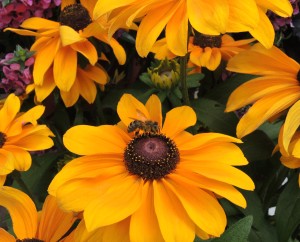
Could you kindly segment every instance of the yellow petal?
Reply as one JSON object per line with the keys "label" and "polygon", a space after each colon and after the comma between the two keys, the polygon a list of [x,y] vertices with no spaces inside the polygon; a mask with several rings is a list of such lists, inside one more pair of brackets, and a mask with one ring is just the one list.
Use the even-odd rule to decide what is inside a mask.
{"label": "yellow petal", "polygon": [[22,24],[20,25],[22,28],[38,30],[52,29],[59,28],[60,24],[61,23],[57,22],[43,18],[39,17],[31,17],[22,22]]}
{"label": "yellow petal", "polygon": [[[168,23],[166,27],[166,36],[167,44],[170,50],[175,54],[179,56],[184,56],[187,52],[187,43],[188,23],[188,19],[187,12],[185,4],[185,1],[181,1],[179,4],[177,11],[176,11]],[[176,36],[176,38],[173,37]]]}
{"label": "yellow petal", "polygon": [[229,165],[220,162],[214,161],[206,161],[196,162],[193,160],[185,160],[181,159],[180,163],[178,165],[178,169],[182,168],[183,170],[187,169],[193,172],[195,172],[207,178],[230,184],[243,189],[248,190],[254,190],[254,184],[249,176],[238,169]]}
{"label": "yellow petal", "polygon": [[[158,222],[157,217],[155,213],[153,199],[153,189],[152,182],[145,182],[143,189],[144,189],[143,194],[143,201],[139,209],[131,216],[130,223],[130,237],[132,241],[146,242],[149,241],[161,242],[165,241],[162,236],[160,228]],[[144,233],[140,233],[141,230]]]}
{"label": "yellow petal", "polygon": [[[1,148],[0,151],[0,171],[1,181],[3,182],[2,186],[3,185],[6,177],[4,176],[10,173],[14,170],[14,162],[15,160],[13,154],[9,151],[8,151],[3,148]],[[0,184],[1,186],[1,182]]]}
{"label": "yellow petal", "polygon": [[0,175],[0,186],[2,187],[4,184],[6,180],[6,175]]}
{"label": "yellow petal", "polygon": [[[197,119],[196,115],[192,108],[187,106],[181,106],[183,107],[178,107],[171,110],[166,114],[165,120],[162,131],[164,133],[171,138],[175,136],[186,129],[187,128],[194,125],[196,123],[196,119]],[[180,118],[183,117],[185,118]]]}
{"label": "yellow petal", "polygon": [[175,7],[173,2],[168,3],[170,4],[165,4],[158,9],[154,9],[149,11],[148,13],[143,19],[139,27],[136,38],[136,49],[138,53],[141,57],[146,57],[150,51],[154,44],[157,39],[172,16],[179,6],[175,5]]}
{"label": "yellow petal", "polygon": [[32,108],[25,113],[22,114],[12,122],[12,124],[8,130],[7,131],[7,135],[10,136],[15,136],[21,133],[23,128],[25,125],[30,123],[35,126],[37,125],[37,119],[39,119],[42,115],[44,113],[45,107],[41,105],[39,105]]}
{"label": "yellow petal", "polygon": [[204,49],[204,53],[201,56],[200,62],[201,60],[201,66],[205,66],[206,67],[210,70],[212,71],[216,69],[220,64],[221,60],[221,54],[219,50],[220,49],[207,47]]}
{"label": "yellow petal", "polygon": [[9,31],[11,31],[20,35],[25,36],[37,36],[41,35],[39,33],[28,30],[20,29],[10,28],[6,28],[5,27],[4,32]]}
{"label": "yellow petal", "polygon": [[290,88],[273,94],[263,98],[254,103],[247,112],[240,120],[237,127],[237,137],[241,138],[250,133],[259,127],[262,123],[266,121],[270,118],[288,108],[296,102],[300,98],[300,93],[297,92],[299,88]]}
{"label": "yellow petal", "polygon": [[288,56],[274,45],[271,49],[267,49],[259,43],[251,47],[251,49],[241,52],[237,55],[230,59],[227,65],[226,69],[234,72],[251,74],[258,75],[274,75],[272,76],[284,75],[287,77],[295,78],[299,69],[299,64]]}
{"label": "yellow petal", "polygon": [[264,9],[268,9],[272,11],[278,15],[282,17],[289,17],[291,16],[293,12],[293,8],[290,1],[286,0],[265,0],[263,1],[259,1],[259,6],[263,8]]}
{"label": "yellow petal", "polygon": [[227,32],[243,32],[249,29],[252,29],[258,25],[259,19],[258,7],[256,1],[250,0],[240,1],[234,0],[232,1],[227,1],[229,6],[230,12],[229,11],[228,25],[226,31]]}
{"label": "yellow petal", "polygon": [[280,159],[280,160],[284,166],[285,166],[291,169],[296,169],[300,167],[300,159],[298,158],[296,158],[291,156],[287,157],[283,156]]}
{"label": "yellow petal", "polygon": [[162,117],[161,102],[157,95],[151,95],[149,99],[147,101],[145,105],[149,113],[150,117],[150,119],[155,121],[158,122],[160,128],[161,126],[162,128]]}
{"label": "yellow petal", "polygon": [[259,77],[246,82],[241,85],[232,92],[229,97],[227,103],[225,112],[228,112],[236,110],[249,104],[253,103],[261,98],[277,92],[282,91],[291,87],[298,88],[300,93],[300,88],[298,84],[298,81],[294,78],[282,76],[265,76],[263,77]]}
{"label": "yellow petal", "polygon": [[116,126],[104,125],[96,127],[85,125],[79,125],[73,127],[67,131],[63,137],[63,140],[65,147],[75,154],[83,155],[104,154],[124,154],[124,149],[129,142],[130,138],[129,136],[126,136],[124,132]]}
{"label": "yellow petal", "polygon": [[97,1],[97,2],[94,9],[93,15],[93,19],[97,19],[98,18],[104,14],[111,11],[112,10],[126,5],[130,5],[132,3],[136,1],[137,0],[114,0],[110,1]]}
{"label": "yellow petal", "polygon": [[133,96],[130,94],[124,94],[118,103],[117,108],[117,112],[122,122],[127,126],[133,121],[136,120],[142,120],[140,121],[150,120],[150,116],[148,111],[144,105]]}
{"label": "yellow petal", "polygon": [[50,95],[56,86],[54,79],[53,73],[53,69],[51,67],[45,74],[45,78],[42,85],[36,85],[34,86],[35,92],[37,99],[38,102],[42,102],[44,99]]}
{"label": "yellow petal", "polygon": [[59,241],[62,236],[66,234],[71,227],[75,221],[75,216],[73,216],[73,212],[65,212],[59,208],[56,198],[52,196],[48,195],[45,200],[43,206],[40,216],[40,219],[37,234],[37,238],[43,241]]}
{"label": "yellow petal", "polygon": [[193,172],[181,169],[180,170],[178,169],[175,174],[170,174],[170,177],[177,180],[181,180],[187,183],[191,182],[192,181],[191,185],[193,185],[209,191],[211,191],[218,195],[227,199],[233,203],[241,207],[245,208],[246,206],[246,201],[242,194],[235,188],[231,185],[201,176]]}
{"label": "yellow petal", "polygon": [[63,101],[66,107],[70,107],[74,105],[77,101],[79,97],[79,86],[78,84],[79,82],[77,78],[79,77],[76,77],[74,84],[72,86],[69,91],[66,91],[60,90],[60,94]]}
{"label": "yellow petal", "polygon": [[289,145],[293,136],[298,128],[299,128],[300,122],[300,101],[297,101],[289,110],[287,115],[285,121],[283,128],[283,134],[282,132],[283,138],[283,142],[282,142],[284,150],[288,150]]}
{"label": "yellow petal", "polygon": [[29,153],[23,149],[13,145],[8,145],[3,147],[5,148],[5,149],[13,154],[14,158],[15,158],[14,163],[14,168],[19,171],[26,171],[30,168],[32,160],[31,161],[31,157]]}
{"label": "yellow petal", "polygon": [[77,79],[78,88],[79,88],[81,96],[90,104],[93,103],[96,97],[97,91],[95,83],[87,76],[82,73],[78,72]]}
{"label": "yellow petal", "polygon": [[180,181],[168,179],[163,179],[164,185],[171,189],[180,201],[191,220],[200,228],[207,233],[219,237],[223,233],[226,225],[226,216],[223,209],[214,197],[213,197],[206,192],[200,189],[194,189],[196,188]]}
{"label": "yellow petal", "polygon": [[[192,0],[187,0],[187,9],[190,23],[194,29],[201,33],[209,35],[218,35],[222,33],[226,32],[227,22],[228,24],[229,11],[229,7],[227,1],[219,0],[206,1]],[[199,13],[201,13],[201,17],[199,17]]]}
{"label": "yellow petal", "polygon": [[0,121],[1,119],[0,126],[0,131],[4,133],[6,133],[7,129],[8,129],[10,124],[13,120],[18,112],[19,112],[20,108],[21,105],[20,100],[16,95],[12,94],[10,94],[7,98],[1,110],[0,111]]}
{"label": "yellow petal", "polygon": [[[211,160],[212,162],[215,161],[221,162],[225,164],[238,166],[241,165],[246,165],[249,163],[248,162],[240,148],[234,144],[225,142],[215,142],[217,143],[208,144],[203,147],[200,146],[198,149],[192,150],[185,150],[187,151],[180,150],[180,154],[181,158],[184,159],[193,160],[196,162],[207,161]],[[180,145],[179,148],[180,149]]]}
{"label": "yellow petal", "polygon": [[62,27],[61,25],[59,29],[60,31],[60,36],[62,43],[63,46],[65,46],[73,44],[77,42],[79,42],[85,40],[85,38],[82,38],[79,33],[72,28],[68,26],[64,25]]}
{"label": "yellow petal", "polygon": [[82,74],[88,77],[92,80],[100,84],[106,84],[108,80],[108,75],[106,71],[100,66],[96,65],[97,66],[88,65],[84,68],[86,69],[78,69],[78,73],[84,73]]}
{"label": "yellow petal", "polygon": [[14,236],[10,234],[5,230],[2,228],[0,228],[0,239],[1,241],[10,242],[15,242],[16,240]]}
{"label": "yellow petal", "polygon": [[91,231],[102,226],[110,225],[114,223],[118,222],[126,218],[132,214],[140,207],[142,200],[143,180],[135,178],[137,177],[130,175],[125,178],[120,180],[118,184],[116,184],[109,189],[96,199],[90,202],[84,212],[84,218],[86,222],[87,231]]}
{"label": "yellow petal", "polygon": [[198,149],[205,145],[210,144],[214,144],[214,142],[229,142],[242,143],[242,141],[236,138],[231,136],[218,133],[201,133],[187,138],[185,142],[179,145],[181,146],[177,147],[181,150],[186,150],[188,151],[194,149]]}
{"label": "yellow petal", "polygon": [[80,53],[88,59],[90,64],[95,65],[98,60],[98,56],[97,51],[94,45],[87,40],[83,41],[75,43],[72,44],[71,47],[74,51],[76,51]]}
{"label": "yellow petal", "polygon": [[60,47],[60,41],[59,37],[54,37],[56,38],[45,38],[46,41],[43,42],[43,48],[41,49],[36,53],[34,66],[33,71],[33,79],[35,84],[38,85],[42,85],[46,71],[49,69],[53,62],[55,56],[56,56],[57,52]]}
{"label": "yellow petal", "polygon": [[[65,185],[62,187],[69,186],[71,189],[63,188],[67,191],[78,190],[78,186],[72,186],[72,183],[81,184],[87,184],[91,182],[87,179],[99,177],[99,182],[103,182],[103,179],[100,178],[101,176],[104,178],[107,176],[115,176],[119,174],[127,174],[125,167],[123,163],[123,156],[116,157],[116,155],[96,155],[94,156],[84,156],[73,160],[63,167],[63,168],[54,178],[49,186],[48,191],[50,195],[56,196],[57,191],[63,183]],[[83,200],[77,196],[76,199],[79,199],[79,202]],[[63,199],[68,199],[69,196],[64,196]],[[87,190],[86,192],[94,190],[92,188]],[[79,189],[79,191],[85,192],[84,189]],[[96,183],[97,179],[92,182]],[[103,185],[101,189],[104,189]],[[85,187],[88,188],[88,186]]]}
{"label": "yellow petal", "polygon": [[73,4],[77,3],[76,2],[76,0],[64,0],[62,1],[61,2],[61,10],[62,10],[67,6]]}
{"label": "yellow petal", "polygon": [[60,49],[55,56],[53,68],[55,82],[59,89],[63,90],[64,91],[69,91],[75,81],[77,70],[77,53],[71,48],[67,46]]}
{"label": "yellow petal", "polygon": [[15,234],[18,239],[33,238],[35,237],[37,228],[37,212],[35,206],[33,202],[29,197],[29,196],[22,192],[14,188],[4,186],[0,188],[0,205],[7,209],[12,219],[13,223],[13,229]]}
{"label": "yellow petal", "polygon": [[154,205],[155,211],[161,232],[163,237],[165,241],[193,241],[195,236],[195,231],[193,223],[187,214],[181,203],[173,192],[165,185],[164,178],[159,181],[153,180],[154,201]]}
{"label": "yellow petal", "polygon": [[274,28],[270,20],[266,15],[260,8],[259,11],[259,21],[257,26],[252,29],[249,30],[249,33],[265,47],[267,48],[271,48],[273,45],[275,34]]}

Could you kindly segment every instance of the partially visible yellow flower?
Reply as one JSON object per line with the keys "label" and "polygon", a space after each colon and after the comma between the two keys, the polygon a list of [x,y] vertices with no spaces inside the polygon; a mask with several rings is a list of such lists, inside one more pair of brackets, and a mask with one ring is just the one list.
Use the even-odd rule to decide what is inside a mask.
{"label": "partially visible yellow flower", "polygon": [[15,236],[6,231],[2,228],[0,228],[0,241],[10,242],[23,241],[36,241],[55,242],[59,241],[72,226],[76,219],[72,212],[63,212],[58,206],[56,199],[52,196],[47,196],[41,211],[37,212],[36,208],[32,200],[23,192],[12,187],[2,186],[0,189],[0,205],[7,209],[11,217],[13,224],[13,229]]}
{"label": "partially visible yellow flower", "polygon": [[97,241],[120,241],[120,233],[123,241],[193,241],[196,233],[199,237],[207,239],[211,236],[219,236],[223,233],[226,226],[226,216],[223,209],[216,198],[221,196],[242,207],[246,207],[246,200],[234,186],[248,190],[254,190],[254,185],[250,177],[233,166],[240,166],[248,163],[242,152],[234,143],[240,143],[240,139],[217,133],[204,133],[193,135],[184,130],[190,126],[194,125],[196,121],[196,114],[190,107],[186,106],[175,108],[168,112],[163,123],[161,102],[156,95],[152,95],[144,105],[131,95],[124,94],[118,104],[117,111],[121,121],[118,125],[104,125],[96,127],[85,125],[76,126],[69,129],[63,137],[64,145],[72,152],[82,156],[71,161],[55,176],[48,189],[49,193],[57,198],[63,209],[78,212],[82,211],[87,233],[97,233]]}
{"label": "partially visible yellow flower", "polygon": [[[102,67],[98,65],[93,66],[89,64],[84,68],[77,67],[77,71],[76,75],[75,80],[69,91],[60,90],[60,94],[65,105],[67,107],[73,106],[77,101],[80,95],[90,104],[93,103],[96,97],[97,93],[97,85],[101,85],[102,89],[108,80],[108,75],[106,71]],[[38,102],[41,102],[55,89],[56,85],[55,80],[53,74],[52,68],[49,68],[45,75],[45,80],[43,85],[32,84],[27,87],[26,92],[31,92],[34,88],[36,96]]]}
{"label": "partially visible yellow flower", "polygon": [[48,136],[54,136],[53,134],[46,125],[41,125],[37,124],[37,120],[41,117],[44,111],[45,107],[40,105],[32,108],[25,113],[19,113],[21,104],[20,99],[12,93],[7,98],[3,106],[0,111],[0,157],[1,161],[0,168],[0,175],[6,175],[10,173],[15,169],[21,171],[25,171],[29,169],[31,165],[31,157],[29,151],[37,151],[47,149],[53,146],[53,140]]}
{"label": "partially visible yellow flower", "polygon": [[[300,123],[300,101],[297,101],[289,110],[284,123],[281,128],[278,140],[278,144],[279,150],[282,155],[280,159],[283,165],[287,167],[292,169],[296,169],[300,168],[300,132],[298,130]],[[298,181],[300,187],[300,173]]]}
{"label": "partially visible yellow flower", "polygon": [[[63,1],[62,10],[60,17],[60,22],[57,22],[37,17],[33,17],[25,20],[21,25],[22,29],[7,28],[5,31],[9,30],[22,35],[36,36],[36,40],[30,50],[35,52],[35,61],[33,71],[33,80],[35,84],[41,86],[46,82],[46,72],[53,66],[53,76],[56,84],[59,89],[68,93],[74,84],[76,77],[78,63],[77,58],[77,52],[86,57],[91,65],[95,65],[98,60],[98,55],[95,46],[89,41],[88,37],[94,37],[110,45],[120,64],[124,64],[126,57],[125,51],[117,41],[112,38],[108,40],[107,30],[105,26],[105,16],[96,21],[91,18],[93,10],[97,0],[82,1],[80,5],[74,1]],[[72,5],[65,5],[72,2]]]}
{"label": "partially visible yellow flower", "polygon": [[228,61],[232,57],[240,52],[250,48],[250,43],[254,41],[254,39],[250,39],[240,40],[235,41],[231,36],[226,34],[221,36],[208,36],[197,33],[195,36],[190,38],[189,46],[188,50],[190,53],[190,61],[196,65],[199,66],[205,67],[210,70],[215,70],[220,64],[222,60]]}
{"label": "partially visible yellow flower", "polygon": [[228,112],[236,110],[249,104],[253,104],[246,113],[240,120],[237,127],[237,137],[241,138],[257,129],[261,124],[268,120],[273,119],[293,105],[300,97],[300,84],[299,86],[300,76],[299,74],[300,66],[296,61],[289,57],[274,45],[271,49],[266,49],[259,43],[254,45],[251,49],[242,52],[230,59],[227,66],[227,70],[240,73],[257,75],[260,76],[246,82],[233,91],[228,100],[226,110]]}
{"label": "partially visible yellow flower", "polygon": [[209,1],[205,0],[171,0],[167,1],[155,0],[150,0],[146,2],[142,0],[102,0],[97,2],[94,11],[94,18],[96,19],[108,13],[110,14],[110,36],[118,29],[132,26],[134,21],[140,22],[137,32],[136,45],[137,53],[144,58],[151,50],[155,42],[164,30],[168,47],[172,52],[178,56],[183,56],[187,53],[188,25],[190,24],[193,29],[200,33],[208,35],[216,35],[223,34],[227,32],[243,32],[248,31],[259,41],[269,48],[272,46],[274,39],[274,30],[270,21],[266,15],[266,11],[270,10],[283,17],[287,17],[292,15],[293,8],[288,0],[277,0],[273,1],[265,0],[232,0],[228,1],[218,0],[213,0]]}

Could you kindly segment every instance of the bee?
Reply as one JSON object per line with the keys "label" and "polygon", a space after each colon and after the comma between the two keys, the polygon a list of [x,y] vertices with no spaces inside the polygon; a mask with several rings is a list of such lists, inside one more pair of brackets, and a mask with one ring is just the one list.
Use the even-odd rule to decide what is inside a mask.
{"label": "bee", "polygon": [[137,109],[137,117],[138,115],[139,119],[134,118],[130,118],[134,120],[128,125],[127,129],[128,133],[135,132],[135,135],[138,135],[140,132],[141,131],[145,133],[148,133],[155,134],[160,132],[160,128],[158,122],[150,120],[147,120],[147,119],[140,110]]}

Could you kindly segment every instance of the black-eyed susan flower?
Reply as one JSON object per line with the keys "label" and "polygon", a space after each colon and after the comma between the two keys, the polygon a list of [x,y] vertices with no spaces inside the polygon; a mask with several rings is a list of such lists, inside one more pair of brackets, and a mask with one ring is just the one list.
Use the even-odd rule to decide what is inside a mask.
{"label": "black-eyed susan flower", "polygon": [[[85,68],[77,67],[77,71],[75,80],[69,91],[60,90],[60,94],[63,101],[66,107],[73,106],[77,101],[80,95],[90,104],[93,103],[96,97],[97,93],[97,85],[100,85],[100,87],[104,87],[108,80],[108,76],[105,70],[99,65],[94,66],[87,64]],[[28,86],[26,90],[27,93],[31,92],[34,88],[37,102],[41,102],[54,90],[56,86],[52,68],[49,68],[45,74],[45,80],[43,85],[39,85],[33,84]]]}
{"label": "black-eyed susan flower", "polygon": [[284,54],[281,50],[274,46],[270,49],[266,49],[259,43],[254,45],[251,49],[242,52],[230,59],[226,68],[230,71],[241,73],[251,74],[260,76],[246,82],[233,91],[228,100],[226,108],[227,112],[233,111],[243,107],[249,104],[253,104],[243,116],[240,120],[237,127],[237,137],[241,138],[257,129],[261,124],[268,120],[273,119],[293,105],[300,97],[300,88],[299,84],[300,78],[299,72],[300,66],[296,61]]}
{"label": "black-eyed susan flower", "polygon": [[[283,165],[287,167],[292,169],[296,169],[300,168],[300,131],[298,130],[300,123],[300,101],[297,101],[289,110],[284,123],[280,130],[278,141],[278,147],[281,154],[282,155],[280,159]],[[298,181],[300,187],[300,173]]]}
{"label": "black-eyed susan flower", "polygon": [[196,234],[202,238],[209,238],[209,236],[220,236],[224,231],[226,224],[226,216],[216,197],[221,196],[242,207],[246,207],[246,202],[243,196],[235,187],[250,190],[254,190],[254,185],[250,177],[233,166],[247,165],[247,161],[240,149],[234,143],[240,143],[240,139],[217,133],[205,133],[193,135],[184,130],[190,126],[194,125],[196,121],[196,115],[192,108],[185,106],[175,108],[168,112],[163,123],[160,101],[156,95],[152,95],[144,105],[129,94],[124,94],[118,104],[117,111],[121,121],[118,125],[104,125],[96,127],[85,125],[81,125],[73,127],[67,131],[63,138],[64,144],[70,151],[82,156],[71,161],[55,176],[48,189],[49,193],[57,198],[63,209],[78,212],[83,211],[83,217],[87,231],[92,232],[98,229],[102,231],[99,236],[109,241],[118,241],[119,231],[125,234],[124,241],[160,241],[193,241]]}
{"label": "black-eyed susan flower", "polygon": [[[228,61],[232,57],[238,53],[247,49],[250,48],[250,43],[254,41],[254,39],[250,39],[240,40],[235,41],[231,36],[227,34],[215,36],[204,35],[196,32],[194,36],[189,38],[188,51],[190,54],[190,62],[197,66],[201,67],[205,67],[210,70],[214,70],[221,64],[221,60]],[[155,53],[155,58],[159,59],[166,58],[174,58],[176,55],[169,50],[167,46],[166,40],[165,38],[156,42],[153,47],[151,51]]]}
{"label": "black-eyed susan flower", "polygon": [[81,54],[88,60],[91,65],[95,65],[98,60],[98,55],[95,46],[89,41],[88,37],[94,37],[104,42],[109,44],[112,48],[120,64],[124,64],[126,58],[125,51],[117,41],[112,38],[108,40],[107,30],[105,26],[104,17],[94,21],[91,17],[96,0],[86,1],[81,1],[81,4],[75,1],[63,1],[62,5],[62,9],[59,22],[37,17],[33,17],[26,20],[21,24],[22,29],[18,29],[8,28],[6,29],[22,35],[36,36],[36,40],[32,46],[30,51],[35,51],[35,61],[33,71],[33,80],[35,84],[41,86],[46,81],[45,74],[53,66],[53,76],[57,87],[64,92],[69,92],[75,81],[76,77],[78,63],[77,53]]}
{"label": "black-eyed susan flower", "polygon": [[0,111],[0,155],[1,159],[0,170],[0,175],[6,175],[10,173],[15,169],[21,171],[25,171],[29,169],[31,165],[31,156],[29,151],[37,151],[47,149],[53,146],[53,140],[48,136],[54,136],[53,134],[46,125],[39,125],[37,121],[42,115],[45,108],[41,105],[36,106],[24,113],[19,113],[21,104],[20,98],[11,93],[7,98],[3,106]]}
{"label": "black-eyed susan flower", "polygon": [[174,0],[168,1],[152,0],[147,2],[140,0],[124,1],[126,0],[103,0],[97,2],[94,11],[94,19],[100,17],[107,13],[110,13],[111,24],[110,29],[110,34],[114,33],[118,28],[129,27],[136,21],[140,22],[137,33],[136,44],[136,49],[140,56],[145,57],[151,50],[154,43],[164,30],[168,46],[171,51],[178,56],[183,56],[187,53],[188,25],[200,33],[208,35],[216,35],[223,34],[227,32],[240,32],[249,31],[252,35],[266,46],[271,47],[274,40],[274,31],[273,27],[265,13],[268,9],[283,17],[291,16],[293,10],[289,0],[278,0],[270,2],[266,0],[250,0],[242,1],[232,0],[228,1],[216,0],[209,1],[203,0],[188,0],[182,1]]}
{"label": "black-eyed susan flower", "polygon": [[0,241],[11,242],[31,241],[42,242],[59,241],[68,231],[74,223],[76,219],[72,212],[65,212],[60,209],[55,198],[49,195],[44,202],[42,210],[37,212],[35,205],[28,195],[12,187],[2,186],[0,189],[0,205],[7,209],[11,217],[13,224],[13,231],[15,235],[13,235],[1,228],[0,229]]}

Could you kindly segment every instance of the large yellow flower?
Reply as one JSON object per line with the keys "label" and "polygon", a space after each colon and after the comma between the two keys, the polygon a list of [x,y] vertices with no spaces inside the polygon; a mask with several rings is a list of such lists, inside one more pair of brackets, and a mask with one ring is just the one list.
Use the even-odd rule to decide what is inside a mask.
{"label": "large yellow flower", "polygon": [[[84,68],[78,67],[75,80],[69,91],[60,90],[60,94],[65,105],[67,107],[73,106],[76,102],[81,95],[89,104],[93,103],[96,97],[97,93],[97,83],[101,88],[106,84],[108,79],[108,75],[102,67],[98,65],[93,66],[89,64]],[[33,84],[29,85],[26,90],[27,93],[34,89],[35,91],[37,101],[41,102],[54,90],[56,86],[52,68],[49,68],[45,74],[45,80],[43,85],[39,85]]]}
{"label": "large yellow flower", "polygon": [[13,229],[15,236],[12,235],[0,227],[0,241],[6,242],[10,242],[23,241],[36,241],[55,242],[59,241],[72,226],[76,219],[72,212],[64,212],[59,208],[55,198],[49,195],[46,199],[40,212],[37,212],[35,205],[28,195],[14,188],[5,186],[0,186],[0,205],[7,209],[11,217],[13,224]]}
{"label": "large yellow flower", "polygon": [[[36,36],[36,42],[32,45],[31,50],[36,52],[33,73],[33,79],[35,84],[40,86],[44,84],[46,71],[53,65],[53,74],[57,87],[64,92],[69,92],[75,82],[77,70],[77,51],[87,58],[91,65],[95,65],[98,60],[97,48],[87,39],[92,36],[106,43],[110,44],[120,64],[124,64],[126,58],[125,51],[117,41],[112,38],[108,40],[107,30],[105,26],[104,17],[95,21],[91,17],[96,0],[82,1],[80,5],[74,1],[63,1],[62,10],[60,17],[60,22],[57,22],[37,17],[33,17],[26,20],[21,24],[22,29],[7,28],[6,30],[12,31],[22,35]],[[74,4],[64,6],[71,3]]]}
{"label": "large yellow flower", "polygon": [[252,35],[266,46],[271,47],[274,40],[274,31],[273,27],[265,13],[269,9],[284,17],[291,16],[293,10],[289,0],[277,0],[273,1],[265,0],[246,0],[242,1],[236,0],[230,0],[226,1],[220,0],[171,0],[167,1],[155,0],[150,0],[146,1],[140,0],[102,0],[97,2],[94,11],[94,18],[102,17],[104,13],[110,13],[111,24],[110,31],[112,35],[118,28],[130,27],[134,21],[141,21],[137,31],[136,48],[140,56],[145,57],[149,52],[157,39],[165,28],[165,32],[168,46],[173,53],[179,56],[183,56],[187,53],[188,25],[190,24],[194,29],[200,33],[208,35],[217,35],[228,32],[240,32],[249,31]]}
{"label": "large yellow flower", "polygon": [[246,207],[246,202],[243,196],[234,186],[253,191],[254,185],[251,179],[233,165],[244,165],[248,163],[242,152],[233,142],[242,142],[238,139],[221,134],[213,133],[206,133],[193,135],[183,130],[196,123],[196,115],[190,107],[186,106],[175,108],[168,112],[162,126],[161,103],[157,96],[152,95],[145,105],[129,94],[124,94],[118,105],[117,109],[121,122],[117,125],[104,125],[96,127],[84,125],[75,126],[68,130],[63,138],[64,144],[70,151],[82,156],[71,161],[55,176],[48,189],[49,193],[57,198],[63,209],[78,212],[82,211],[88,233],[100,228],[101,232],[99,236],[108,236],[106,241],[118,241],[118,230],[122,230],[130,241],[164,241],[193,241],[195,233],[202,238],[222,235],[226,225],[226,216],[216,197],[221,196],[242,207]]}
{"label": "large yellow flower", "polygon": [[19,98],[13,94],[10,94],[7,98],[3,106],[0,111],[0,156],[1,160],[0,167],[0,176],[4,176],[10,173],[15,169],[21,171],[25,171],[29,169],[31,165],[31,157],[28,151],[35,151],[47,149],[53,146],[53,140],[48,136],[54,136],[52,132],[48,129],[46,125],[41,125],[37,124],[37,120],[42,116],[45,108],[42,105],[36,106],[24,113],[19,113],[21,103]]}
{"label": "large yellow flower", "polygon": [[226,112],[233,111],[249,104],[253,104],[246,113],[240,120],[237,127],[237,137],[240,138],[250,133],[256,129],[263,123],[268,120],[276,117],[295,103],[300,97],[300,87],[299,85],[300,77],[299,73],[300,65],[281,51],[281,50],[274,46],[270,49],[266,49],[260,44],[256,44],[249,50],[244,51],[235,56],[228,61],[227,69],[234,72],[251,74],[259,76],[241,85],[231,94],[227,103]]}

